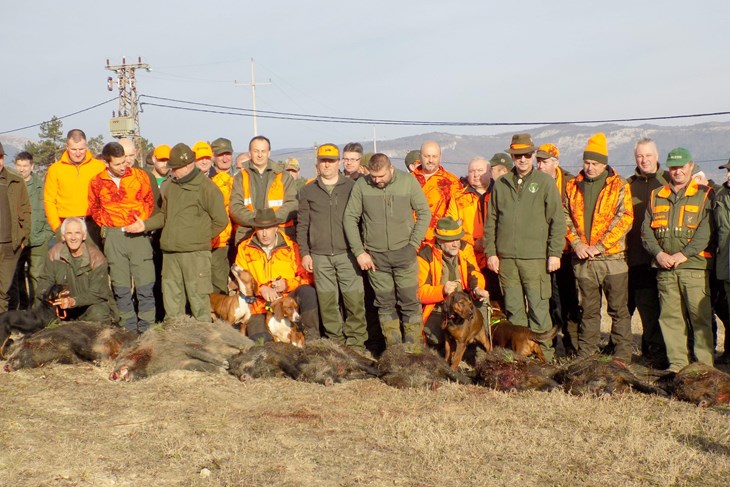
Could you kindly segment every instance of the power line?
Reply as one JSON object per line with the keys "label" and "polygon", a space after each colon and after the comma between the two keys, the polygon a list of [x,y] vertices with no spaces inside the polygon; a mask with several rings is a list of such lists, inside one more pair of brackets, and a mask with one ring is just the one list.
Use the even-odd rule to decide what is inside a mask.
{"label": "power line", "polygon": [[[363,124],[427,126],[464,126],[468,127],[481,126],[521,126],[544,125],[571,125],[629,122],[668,120],[709,117],[714,116],[730,115],[730,111],[661,116],[624,118],[593,120],[551,121],[505,122],[463,122],[378,119],[304,114],[300,113],[256,110],[256,114],[263,118],[286,119],[291,120],[344,123]],[[249,116],[254,110],[243,108],[212,104],[148,95],[141,95],[140,98],[147,98],[164,101],[225,110],[233,110],[240,113],[222,112],[210,110],[199,110],[203,112],[243,116]],[[197,110],[185,107],[145,103],[154,106],[181,109],[191,111]]]}
{"label": "power line", "polygon": [[[74,112],[60,117],[56,117],[56,119],[61,120],[93,109],[111,102],[118,99],[115,97],[94,105]],[[0,135],[19,131],[40,126],[48,121],[46,121],[35,124],[29,125],[22,127],[10,130],[0,132]]]}

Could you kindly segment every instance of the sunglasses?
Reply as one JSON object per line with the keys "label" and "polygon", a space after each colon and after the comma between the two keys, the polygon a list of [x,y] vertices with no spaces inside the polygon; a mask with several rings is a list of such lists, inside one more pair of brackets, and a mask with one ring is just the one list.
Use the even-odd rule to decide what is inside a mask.
{"label": "sunglasses", "polygon": [[524,154],[516,155],[518,154],[513,154],[513,156],[515,160],[519,160],[523,158],[526,159],[530,159],[533,157],[534,153],[535,152],[532,152]]}

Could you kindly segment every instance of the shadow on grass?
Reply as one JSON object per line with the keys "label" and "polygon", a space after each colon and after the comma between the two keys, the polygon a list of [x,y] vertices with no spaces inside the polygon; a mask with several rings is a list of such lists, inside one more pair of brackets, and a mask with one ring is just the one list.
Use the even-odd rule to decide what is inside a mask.
{"label": "shadow on grass", "polygon": [[691,447],[704,452],[718,454],[726,456],[730,456],[730,446],[696,435],[680,435],[676,438],[682,442]]}

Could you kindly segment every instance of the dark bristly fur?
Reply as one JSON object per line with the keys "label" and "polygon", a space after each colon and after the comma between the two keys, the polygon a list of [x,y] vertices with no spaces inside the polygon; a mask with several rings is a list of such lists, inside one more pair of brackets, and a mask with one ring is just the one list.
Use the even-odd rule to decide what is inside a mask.
{"label": "dark bristly fur", "polygon": [[304,350],[304,360],[299,366],[299,373],[298,380],[326,385],[330,385],[350,380],[365,379],[378,376],[378,370],[375,362],[360,355],[349,347],[342,346],[329,339],[320,339],[308,342]]}
{"label": "dark bristly fur", "polygon": [[299,374],[298,364],[303,360],[303,350],[288,343],[280,342],[267,342],[262,345],[252,347],[235,355],[229,359],[229,372],[243,382],[251,379],[266,378],[282,378],[286,377],[296,379]]}
{"label": "dark bristly fur", "polygon": [[504,392],[520,392],[529,390],[546,391],[560,388],[560,385],[552,378],[560,371],[557,367],[524,357],[511,350],[498,348],[484,356],[476,365],[476,382],[481,385]]}
{"label": "dark bristly fur", "polygon": [[[4,344],[9,335],[14,331],[26,334],[30,334],[43,329],[53,322],[57,318],[55,308],[51,303],[60,297],[68,294],[68,286],[57,284],[50,287],[41,298],[39,304],[28,310],[10,310],[0,315],[0,347]],[[4,352],[4,347],[0,350],[0,354]]]}
{"label": "dark bristly fur", "polygon": [[437,389],[444,381],[451,381],[466,384],[472,384],[471,379],[463,374],[453,371],[435,351],[423,347],[417,344],[397,344],[388,347],[380,358],[378,366],[381,379],[390,386],[400,388],[426,388]]}
{"label": "dark bristly fur", "polygon": [[711,366],[700,363],[694,363],[685,367],[673,376],[667,378],[669,389],[675,398],[686,401],[702,407],[709,407],[717,405],[730,405],[730,375]]}
{"label": "dark bristly fur", "polygon": [[634,390],[644,393],[651,394],[666,395],[665,391],[641,381],[621,362],[607,356],[593,355],[576,360],[573,362],[555,376],[556,381],[562,384],[565,391],[574,395],[606,395]]}

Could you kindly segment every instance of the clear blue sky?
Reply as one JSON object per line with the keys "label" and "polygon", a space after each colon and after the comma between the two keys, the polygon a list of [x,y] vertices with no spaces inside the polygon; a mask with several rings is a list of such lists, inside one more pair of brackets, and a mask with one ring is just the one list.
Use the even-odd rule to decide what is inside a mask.
{"label": "clear blue sky", "polygon": [[[106,89],[105,59],[117,64],[125,54],[129,63],[140,55],[154,70],[138,74],[139,92],[145,94],[251,109],[250,88],[234,85],[234,80],[250,81],[250,57],[256,60],[256,80],[273,82],[257,89],[257,109],[360,118],[497,122],[600,119],[723,111],[730,110],[730,32],[730,5],[727,1],[599,2],[569,1],[284,1],[123,1],[42,1],[4,3],[0,35],[5,71],[0,81],[1,132],[69,113],[117,96]],[[141,117],[142,134],[153,142],[171,144],[225,136],[233,140],[235,151],[244,150],[253,133],[251,118],[188,112],[148,106]],[[372,138],[372,126],[302,122],[259,119],[259,133],[269,136],[275,149]],[[112,103],[63,121],[65,130],[79,126],[91,136],[102,134],[109,140],[108,120],[117,103]],[[383,126],[376,129],[379,140],[437,130],[460,134],[505,133],[509,128],[440,128]],[[35,138],[37,127],[13,134]],[[723,117],[681,123],[730,119]]]}

